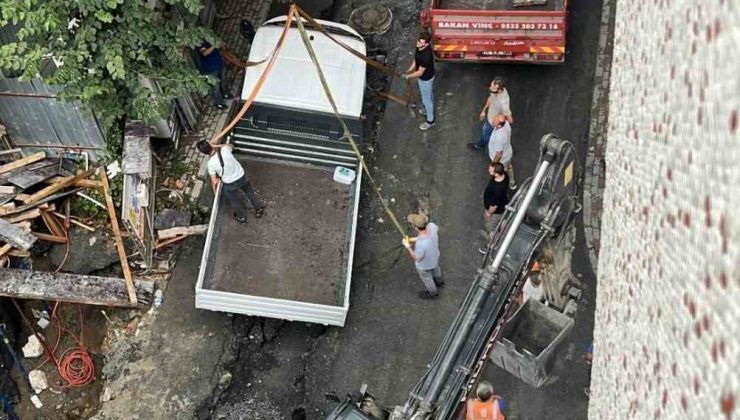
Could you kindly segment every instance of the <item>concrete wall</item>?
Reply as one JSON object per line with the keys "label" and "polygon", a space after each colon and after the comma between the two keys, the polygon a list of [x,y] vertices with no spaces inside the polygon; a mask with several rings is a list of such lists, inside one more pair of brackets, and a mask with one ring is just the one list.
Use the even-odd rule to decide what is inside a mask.
{"label": "concrete wall", "polygon": [[595,329],[595,362],[593,368],[589,417],[593,419],[620,418],[740,418],[740,127],[740,2],[729,0],[624,0],[617,4],[611,86],[606,171]]}

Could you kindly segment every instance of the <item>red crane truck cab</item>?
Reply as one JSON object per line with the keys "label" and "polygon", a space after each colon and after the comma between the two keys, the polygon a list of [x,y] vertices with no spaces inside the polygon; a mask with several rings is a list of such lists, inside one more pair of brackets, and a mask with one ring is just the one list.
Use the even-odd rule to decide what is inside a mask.
{"label": "red crane truck cab", "polygon": [[548,64],[564,63],[566,48],[567,13],[568,0],[432,0],[427,7],[422,8],[420,17],[422,26],[432,33],[432,44],[436,59],[442,61],[489,62],[506,62]]}

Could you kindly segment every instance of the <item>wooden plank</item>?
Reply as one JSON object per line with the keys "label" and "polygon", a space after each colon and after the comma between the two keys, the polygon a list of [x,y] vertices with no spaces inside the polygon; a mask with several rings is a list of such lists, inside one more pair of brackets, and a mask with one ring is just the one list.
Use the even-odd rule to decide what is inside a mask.
{"label": "wooden plank", "polygon": [[25,231],[30,231],[31,226],[31,222],[26,220],[18,223],[13,223],[13,226]]}
{"label": "wooden plank", "polygon": [[24,201],[29,199],[31,196],[30,194],[20,193],[14,196],[16,201],[24,202]]}
{"label": "wooden plank", "polygon": [[39,205],[53,201],[71,194],[74,194],[80,190],[78,187],[74,189],[66,190],[52,195],[45,198],[36,203],[24,205],[13,209],[4,208],[0,207],[0,216],[6,216],[23,212],[24,211],[32,209],[39,206]]}
{"label": "wooden plank", "polygon": [[130,302],[133,306],[137,304],[137,298],[134,285],[127,258],[114,206],[110,193],[110,189],[106,171],[105,168],[99,168],[98,172],[100,175],[103,186],[103,195],[104,195],[117,248],[121,265],[123,270],[126,287],[128,291]]}
{"label": "wooden plank", "polygon": [[64,231],[62,227],[54,216],[50,213],[42,212],[41,216],[44,223],[51,233],[56,236],[64,236]]}
{"label": "wooden plank", "polygon": [[3,219],[0,219],[0,240],[12,245],[14,247],[25,251],[31,248],[37,239],[29,233],[27,233]]}
{"label": "wooden plank", "polygon": [[208,225],[197,225],[182,227],[176,227],[167,229],[157,230],[158,239],[162,240],[176,237],[182,235],[197,235],[207,233]]}
{"label": "wooden plank", "polygon": [[8,252],[9,257],[10,256],[19,257],[23,257],[25,258],[30,257],[30,252],[16,249],[13,249]]}
{"label": "wooden plank", "polygon": [[62,236],[57,236],[39,232],[30,232],[39,239],[44,241],[56,243],[65,244],[67,241],[66,237]]}
{"label": "wooden plank", "polygon": [[9,209],[13,209],[16,207],[15,204],[15,203],[10,202],[8,203],[7,203],[0,205],[0,208]]}
{"label": "wooden plank", "polygon": [[[69,218],[69,222],[89,231],[94,232],[97,230],[91,226],[87,225],[72,218]],[[53,215],[57,216],[60,220],[64,221],[66,220],[66,216],[57,212],[52,212]]]}
{"label": "wooden plank", "polygon": [[77,175],[64,178],[63,180],[57,183],[51,185],[33,194],[27,199],[22,201],[23,203],[28,204],[32,204],[61,190],[70,186],[79,180],[84,179],[90,176],[94,171],[86,171]]}
{"label": "wooden plank", "polygon": [[59,166],[58,160],[52,159],[46,159],[39,161],[20,168],[17,168],[4,174],[0,174],[0,184],[4,185],[8,183],[10,179],[27,171],[34,170],[50,166]]}
{"label": "wooden plank", "polygon": [[13,186],[0,186],[0,194],[15,194],[16,190],[17,189]]}
{"label": "wooden plank", "polygon": [[[75,187],[90,188],[102,188],[102,182],[88,179],[83,179],[78,181],[73,184]],[[51,184],[58,182],[64,179],[64,177],[58,176],[44,181],[44,183]]]}
{"label": "wooden plank", "polygon": [[6,254],[12,249],[12,245],[10,244],[6,244],[1,248],[0,249],[0,257],[4,256]]}
{"label": "wooden plank", "polygon": [[11,223],[17,223],[26,220],[36,218],[41,216],[41,210],[38,208],[24,212],[5,219],[6,220]]}
{"label": "wooden plank", "polygon": [[57,236],[64,236],[64,229],[53,215],[42,210],[41,214],[41,218],[49,231],[52,235]]}
{"label": "wooden plank", "polygon": [[44,181],[45,180],[50,178],[59,174],[59,166],[56,162],[44,167],[32,170],[27,170],[21,173],[15,175],[9,178],[8,181],[13,184],[24,190]]}
{"label": "wooden plank", "polygon": [[71,194],[74,194],[80,190],[78,187],[74,189],[66,190],[52,195],[47,197],[36,203],[24,205],[13,209],[8,209],[0,207],[0,216],[7,216],[12,214],[16,214],[39,206],[40,205],[53,201]]}
{"label": "wooden plank", "polygon": [[41,151],[20,159],[14,161],[10,163],[0,166],[0,174],[5,173],[10,171],[24,166],[38,161],[44,159],[46,156],[45,152]]}
{"label": "wooden plank", "polygon": [[[78,275],[74,274],[43,272],[19,269],[0,269],[0,296],[5,296],[24,299],[59,301],[94,305],[124,307],[132,307],[127,290],[120,278]],[[137,278],[135,291],[139,305],[148,305],[152,303],[154,288],[154,282]]]}

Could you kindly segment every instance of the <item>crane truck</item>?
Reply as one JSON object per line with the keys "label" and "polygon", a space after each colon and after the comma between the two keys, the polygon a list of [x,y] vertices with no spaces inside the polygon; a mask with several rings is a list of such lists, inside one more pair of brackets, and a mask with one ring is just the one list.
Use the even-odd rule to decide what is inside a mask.
{"label": "crane truck", "polygon": [[488,245],[488,253],[427,371],[417,383],[404,404],[391,409],[384,409],[364,387],[359,394],[349,395],[344,401],[334,398],[338,404],[326,420],[442,420],[460,418],[467,395],[480,378],[483,366],[489,359],[534,387],[545,384],[559,345],[573,328],[572,319],[531,299],[521,306],[516,303],[516,298],[533,263],[547,246],[560,246],[570,230],[575,215],[581,210],[577,200],[578,166],[575,147],[568,141],[547,133],[540,141],[540,156],[535,175],[526,181],[507,207],[504,217]]}

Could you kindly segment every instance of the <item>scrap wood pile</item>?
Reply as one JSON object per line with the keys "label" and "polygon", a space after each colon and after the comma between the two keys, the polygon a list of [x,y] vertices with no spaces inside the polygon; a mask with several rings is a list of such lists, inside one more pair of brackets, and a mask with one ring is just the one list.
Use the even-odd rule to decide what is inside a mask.
{"label": "scrap wood pile", "polygon": [[[39,239],[46,242],[67,244],[67,233],[71,224],[90,230],[95,229],[69,214],[68,196],[75,195],[95,200],[83,192],[87,188],[102,188],[102,182],[91,179],[92,170],[76,171],[74,163],[66,159],[54,158],[47,158],[46,153],[42,151],[0,165],[0,221],[2,239],[6,243],[0,251],[1,256],[28,257],[31,246]],[[28,240],[22,240],[30,235],[34,238]]]}
{"label": "scrap wood pile", "polygon": [[[44,243],[61,244],[70,247],[70,229],[77,228],[95,232],[96,228],[90,221],[71,214],[71,199],[82,200],[107,213],[109,218],[99,228],[112,229],[125,281],[116,278],[57,273],[63,270],[64,260],[54,273],[35,272],[21,267],[4,269],[0,283],[0,295],[30,299],[58,300],[82,303],[115,306],[134,306],[151,303],[153,292],[153,282],[139,281],[135,284],[129,266],[105,171],[91,168],[78,169],[73,161],[60,157],[47,157],[46,152],[37,152],[24,157],[18,157],[0,165],[0,267],[19,267],[19,263],[11,264],[11,258],[27,258]],[[16,150],[0,152],[0,158],[11,156]]]}

